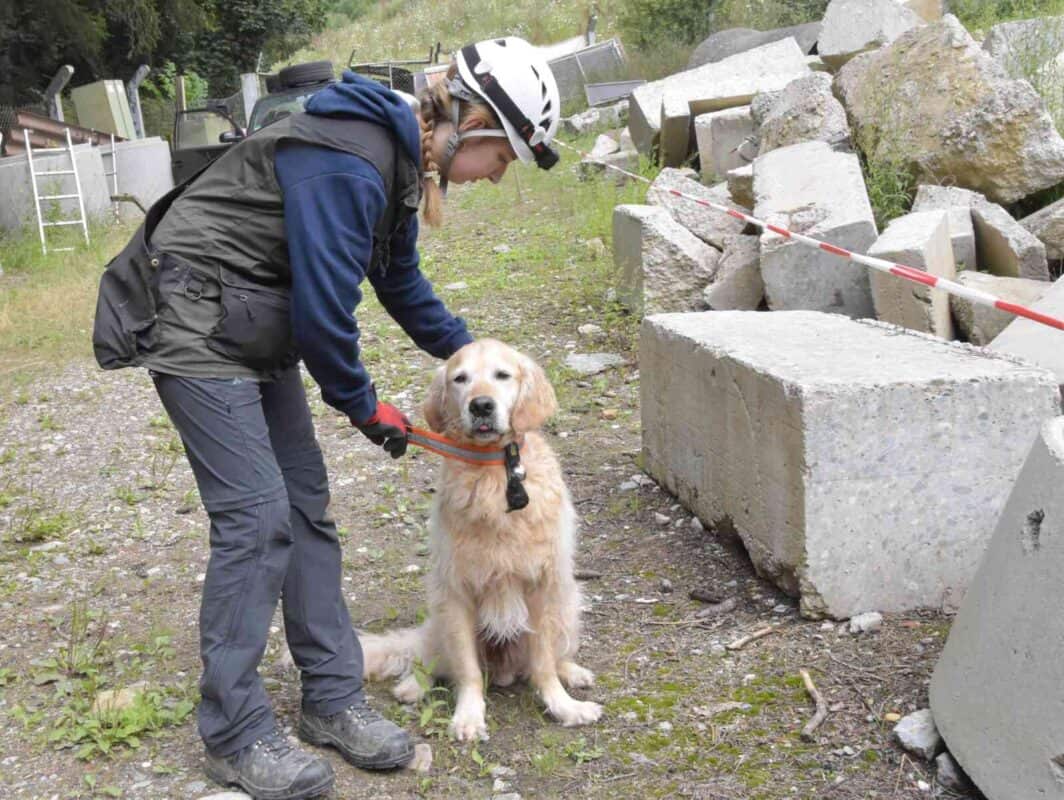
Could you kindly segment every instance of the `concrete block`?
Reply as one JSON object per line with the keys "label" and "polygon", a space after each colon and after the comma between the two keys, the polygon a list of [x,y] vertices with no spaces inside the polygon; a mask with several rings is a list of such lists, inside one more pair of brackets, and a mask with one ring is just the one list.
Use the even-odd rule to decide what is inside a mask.
{"label": "concrete block", "polygon": [[[803,53],[792,37],[732,56],[721,61],[703,65],[636,88],[631,95],[629,125],[633,139],[640,152],[648,154],[658,145],[659,135],[666,135],[663,126],[667,121],[669,141],[666,149],[671,153],[681,151],[689,141],[692,117],[699,114],[748,104],[757,92],[779,90],[792,80],[809,73]],[[668,95],[668,113],[663,110]]]}
{"label": "concrete block", "polygon": [[742,233],[746,226],[744,222],[719,211],[701,205],[685,198],[671,194],[673,190],[728,207],[744,210],[731,201],[731,197],[724,184],[708,187],[684,175],[683,171],[673,168],[665,168],[657,175],[646,194],[646,204],[663,207],[679,223],[704,242],[718,249],[723,249],[726,237]]}
{"label": "concrete block", "polygon": [[673,219],[666,209],[654,206],[620,205],[613,210],[613,252],[621,283],[618,289],[618,297],[624,305],[635,313],[656,313],[664,311],[689,311],[702,309],[702,293],[715,274],[720,255],[719,251],[706,244]]}
{"label": "concrete block", "polygon": [[717,62],[726,58],[768,43],[788,38],[794,38],[804,54],[810,53],[816,44],[821,27],[819,21],[800,25],[766,31],[759,31],[743,28],[735,28],[718,31],[701,42],[694,50],[688,63],[689,70],[707,63]]}
{"label": "concrete block", "polygon": [[733,202],[744,208],[752,208],[754,204],[753,177],[753,164],[749,164],[742,167],[728,171],[725,177],[729,193]]}
{"label": "concrete block", "polygon": [[880,47],[893,41],[909,30],[926,23],[917,12],[894,0],[832,0],[825,13],[817,46],[819,57],[836,70],[859,53]]}
{"label": "concrete block", "polygon": [[[118,162],[118,193],[134,195],[146,209],[173,187],[170,147],[167,141],[159,137],[118,142],[115,146]],[[125,221],[138,220],[144,216],[134,203],[123,202],[118,205],[120,217]],[[107,171],[111,171],[111,156],[109,146],[101,149]]]}
{"label": "concrete block", "polygon": [[1064,259],[1064,198],[1018,221],[1023,227],[1034,235],[1045,245],[1047,256],[1055,260]]}
{"label": "concrete block", "polygon": [[[27,226],[36,226],[36,216],[28,161],[25,154],[0,158],[0,229],[18,231]],[[82,188],[86,217],[100,219],[111,213],[110,182],[106,177],[100,149],[88,144],[74,146],[74,154]],[[43,176],[38,178],[38,187],[42,194],[71,194],[75,192],[73,176]],[[78,215],[77,199],[44,201],[45,213],[60,219],[72,219]],[[63,153],[33,158],[36,172],[70,170],[70,159]]]}
{"label": "concrete block", "polygon": [[712,310],[757,310],[763,301],[764,287],[760,272],[760,242],[758,236],[732,235],[725,240],[722,256],[712,283],[704,290],[703,297],[705,304]]}
{"label": "concrete block", "polygon": [[[1060,384],[1064,386],[1064,331],[1019,317],[1014,317],[1004,330],[999,333],[990,345],[991,350],[1022,358],[1054,373]],[[1064,320],[1064,277],[1054,282],[1047,290],[1039,301],[1033,304],[1033,310]]]}
{"label": "concrete block", "polygon": [[930,700],[935,722],[953,756],[988,800],[1060,797],[1064,767],[1064,715],[1060,714],[1061,666],[1064,661],[1064,615],[1057,613],[1064,562],[1064,467],[1064,416],[1045,422],[1028,455],[948,637],[930,684]]}
{"label": "concrete block", "polygon": [[[947,210],[911,213],[893,220],[868,251],[869,255],[922,270],[936,276],[952,280],[955,275],[955,264],[950,239]],[[869,274],[876,316],[880,320],[947,339],[954,339],[949,299],[946,293],[887,274],[876,271]]]}
{"label": "concrete block", "polygon": [[600,158],[617,152],[621,149],[617,140],[610,136],[605,134],[601,134],[597,136],[595,143],[589,153],[589,155],[595,158]]}
{"label": "concrete block", "polygon": [[1002,206],[988,202],[972,206],[971,212],[976,241],[977,257],[980,268],[997,275],[1049,281],[1049,275],[1045,245],[1033,234],[1020,224]]}
{"label": "concrete block", "polygon": [[958,268],[973,270],[977,268],[977,261],[974,229],[970,209],[976,193],[960,188],[925,184],[919,186],[912,209],[915,213],[940,209],[950,210],[949,223],[952,247]]}
{"label": "concrete block", "polygon": [[953,607],[963,594],[1040,423],[1060,411],[1055,379],[1040,369],[982,350],[871,321],[805,311],[771,313],[712,311],[651,316],[643,320],[640,348],[643,454],[646,470],[708,525],[730,523],[743,541],[758,572],[799,598],[803,615],[848,618],[865,611],[898,612],[921,607]]}
{"label": "concrete block", "polygon": [[[787,146],[758,157],[754,163],[755,216],[766,222],[821,239],[841,247],[864,253],[878,237],[857,155],[835,151],[826,143],[817,141]],[[867,270],[820,250],[766,231],[762,236],[761,264],[767,302],[772,310],[807,309],[846,314],[852,317],[871,317],[874,312]]]}
{"label": "concrete block", "polygon": [[757,99],[764,99],[764,105],[755,116],[760,117],[760,153],[765,153],[778,148],[807,141],[820,140],[836,145],[847,144],[850,139],[850,131],[844,108],[832,93],[832,78],[827,74],[816,72],[810,75],[793,81],[776,95],[759,95]]}
{"label": "concrete block", "polygon": [[589,158],[582,159],[578,167],[581,180],[589,180],[594,177],[599,176],[618,185],[626,184],[630,179],[622,173],[606,166],[611,165],[630,171],[638,171],[640,163],[640,155],[634,151],[619,151],[593,159]]}
{"label": "concrete block", "polygon": [[[964,341],[981,346],[989,345],[1016,317],[1012,314],[993,307],[975,303],[963,297],[950,295],[950,305],[958,336]],[[954,280],[964,286],[991,294],[1004,300],[1026,306],[1033,306],[1052,286],[1050,282],[996,276],[986,273],[965,270],[957,274]]]}
{"label": "concrete block", "polygon": [[748,165],[757,154],[757,145],[752,139],[755,129],[749,105],[695,116],[695,137],[703,176],[714,176],[721,179],[729,170]]}

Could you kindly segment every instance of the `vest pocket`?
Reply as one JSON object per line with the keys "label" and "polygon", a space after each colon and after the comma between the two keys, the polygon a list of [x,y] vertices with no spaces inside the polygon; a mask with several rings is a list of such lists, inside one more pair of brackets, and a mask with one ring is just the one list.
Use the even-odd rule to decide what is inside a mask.
{"label": "vest pocket", "polygon": [[256,370],[267,371],[277,368],[286,362],[293,350],[288,291],[256,284],[222,267],[220,271],[222,316],[207,340],[208,347]]}

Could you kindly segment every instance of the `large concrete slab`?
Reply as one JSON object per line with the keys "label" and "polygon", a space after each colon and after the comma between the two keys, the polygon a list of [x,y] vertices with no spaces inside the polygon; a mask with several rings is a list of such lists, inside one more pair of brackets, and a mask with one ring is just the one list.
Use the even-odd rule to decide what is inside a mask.
{"label": "large concrete slab", "polygon": [[[14,232],[37,224],[28,160],[24,154],[0,159],[0,228]],[[112,211],[110,181],[106,176],[100,148],[87,144],[74,146],[74,155],[79,173],[86,215],[90,218],[103,218]],[[38,187],[42,194],[72,194],[75,190],[73,176],[43,176],[38,179]],[[44,201],[45,213],[59,219],[71,219],[78,216],[77,200]],[[64,153],[34,158],[34,168],[36,172],[70,170],[70,159]]]}
{"label": "large concrete slab", "polygon": [[[994,351],[1019,357],[1051,371],[1056,375],[1059,383],[1064,387],[1064,331],[1020,317],[1016,317],[995,339],[989,347]],[[1032,306],[1035,311],[1060,319],[1064,319],[1064,277],[1054,282],[1038,302]]]}
{"label": "large concrete slab", "polygon": [[[878,237],[857,155],[835,151],[826,143],[817,141],[787,146],[758,157],[753,164],[755,216],[768,223],[822,239],[841,247],[864,253]],[[768,305],[772,310],[807,309],[845,314],[852,317],[872,317],[874,312],[868,274],[865,269],[822,251],[766,231],[762,236],[762,273]]]}
{"label": "large concrete slab", "polygon": [[788,38],[794,38],[804,53],[809,54],[815,47],[821,26],[819,21],[800,25],[766,31],[760,31],[744,28],[735,28],[718,31],[701,42],[692,53],[688,63],[689,70],[707,63],[717,62],[723,59],[768,43]]}
{"label": "large concrete slab", "polygon": [[1053,259],[1064,259],[1064,198],[1020,220],[1020,224],[1034,235],[1045,245],[1047,256]]}
{"label": "large concrete slab", "polygon": [[668,149],[672,152],[680,150],[690,135],[692,116],[732,107],[748,105],[757,92],[779,90],[792,80],[810,72],[803,53],[792,37],[649,83],[634,89],[630,99],[629,127],[637,149],[646,154],[653,152],[663,131],[663,106],[668,93],[669,115],[667,119],[667,135],[672,136]]}
{"label": "large concrete slab", "polygon": [[880,47],[893,41],[909,30],[925,23],[917,12],[895,0],[832,0],[826,9],[818,41],[818,53],[822,60],[836,70],[859,53]]}
{"label": "large concrete slab", "polygon": [[719,250],[724,248],[725,238],[742,232],[746,224],[742,221],[717,210],[703,206],[689,199],[675,195],[672,191],[678,191],[691,196],[728,207],[746,211],[733,202],[725,184],[708,187],[685,175],[683,170],[665,167],[656,177],[647,192],[646,198],[647,204],[665,208],[673,218],[703,241]]}
{"label": "large concrete slab", "polygon": [[[984,346],[989,344],[1015,319],[1014,315],[991,306],[983,305],[957,295],[950,295],[950,305],[957,332],[960,338],[975,345]],[[1019,278],[1000,277],[986,273],[964,270],[957,274],[955,281],[966,287],[988,293],[1003,300],[1025,306],[1032,306],[1040,300],[1051,287],[1052,283]]]}
{"label": "large concrete slab", "polygon": [[[955,263],[950,240],[949,211],[941,210],[908,214],[893,220],[868,251],[869,255],[922,270],[938,277],[952,280],[955,275]],[[894,276],[876,271],[869,276],[877,319],[947,339],[954,338],[948,294]]]}
{"label": "large concrete slab", "polygon": [[1047,420],[1029,453],[951,631],[930,683],[930,701],[935,723],[953,756],[989,800],[1011,800],[1060,797],[1064,780],[1064,715],[1061,708],[1064,656],[1064,615],[1059,613],[1064,553],[1064,417]]}
{"label": "large concrete slab", "polygon": [[1054,378],[1040,369],[988,352],[879,323],[814,312],[712,312],[656,315],[643,320],[640,357],[643,458],[649,473],[709,525],[731,524],[741,537],[758,572],[799,598],[803,615],[843,618],[867,611],[904,611],[921,607],[953,607],[962,597],[1041,422],[1060,411]]}
{"label": "large concrete slab", "polygon": [[703,179],[708,181],[706,175],[718,180],[722,180],[728,171],[749,164],[757,153],[757,146],[754,138],[755,126],[748,105],[735,108],[702,114],[694,118],[695,135]]}
{"label": "large concrete slab", "polygon": [[703,309],[702,293],[715,274],[721,252],[702,241],[677,222],[665,208],[646,205],[619,205],[613,211],[613,253],[619,276],[618,297],[625,306],[635,313],[658,313],[664,311],[690,311]]}

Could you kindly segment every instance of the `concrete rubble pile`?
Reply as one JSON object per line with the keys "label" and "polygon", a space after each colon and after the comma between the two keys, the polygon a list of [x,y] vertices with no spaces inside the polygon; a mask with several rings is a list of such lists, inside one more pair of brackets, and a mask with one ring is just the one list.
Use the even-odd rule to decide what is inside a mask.
{"label": "concrete rubble pile", "polygon": [[[613,243],[621,301],[644,318],[641,334],[643,457],[648,472],[711,528],[737,531],[758,572],[798,598],[804,616],[846,618],[864,613],[961,608],[964,623],[937,674],[931,705],[946,708],[942,733],[953,754],[923,744],[921,757],[934,760],[943,787],[965,786],[964,769],[990,800],[1056,792],[1064,776],[1064,734],[1043,714],[1054,752],[1030,749],[1005,767],[994,752],[999,737],[1020,740],[1014,710],[1038,701],[1020,678],[1009,677],[1016,648],[998,642],[1004,673],[997,674],[987,626],[1006,634],[1013,622],[998,605],[1021,573],[1023,608],[1049,608],[1055,595],[1041,588],[1056,567],[1043,537],[1044,568],[1036,539],[1024,541],[1036,506],[1051,514],[1052,498],[1005,502],[1023,483],[1059,486],[1063,420],[1039,437],[1043,424],[1062,412],[1064,332],[983,304],[858,265],[680,197],[681,192],[856,252],[911,268],[1064,319],[1064,254],[1064,183],[1064,142],[1043,99],[1014,67],[1037,44],[1044,74],[1064,74],[1064,18],[1006,23],[977,41],[941,0],[831,0],[821,21],[779,31],[717,31],[697,48],[686,70],[635,89],[629,103],[628,147],[602,143],[607,158],[662,166],[643,204],[617,207]],[[900,208],[879,207],[883,164],[911,177],[911,202]],[[1030,638],[1043,664],[1057,663],[1054,636]],[[989,559],[970,590],[999,519],[1000,556]],[[973,722],[988,694],[996,699],[988,724]],[[934,721],[908,719],[897,738]],[[1052,671],[1032,671],[1036,683]]]}

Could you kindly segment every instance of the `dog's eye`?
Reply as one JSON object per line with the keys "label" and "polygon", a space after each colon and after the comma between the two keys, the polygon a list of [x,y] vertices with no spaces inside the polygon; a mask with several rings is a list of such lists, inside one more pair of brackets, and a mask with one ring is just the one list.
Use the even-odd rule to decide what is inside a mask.
{"label": "dog's eye", "polygon": [[498,380],[507,380],[511,378],[511,374],[507,372],[502,370],[497,370],[494,377]]}
{"label": "dog's eye", "polygon": [[460,373],[454,376],[453,381],[460,384],[467,382],[467,375]]}

